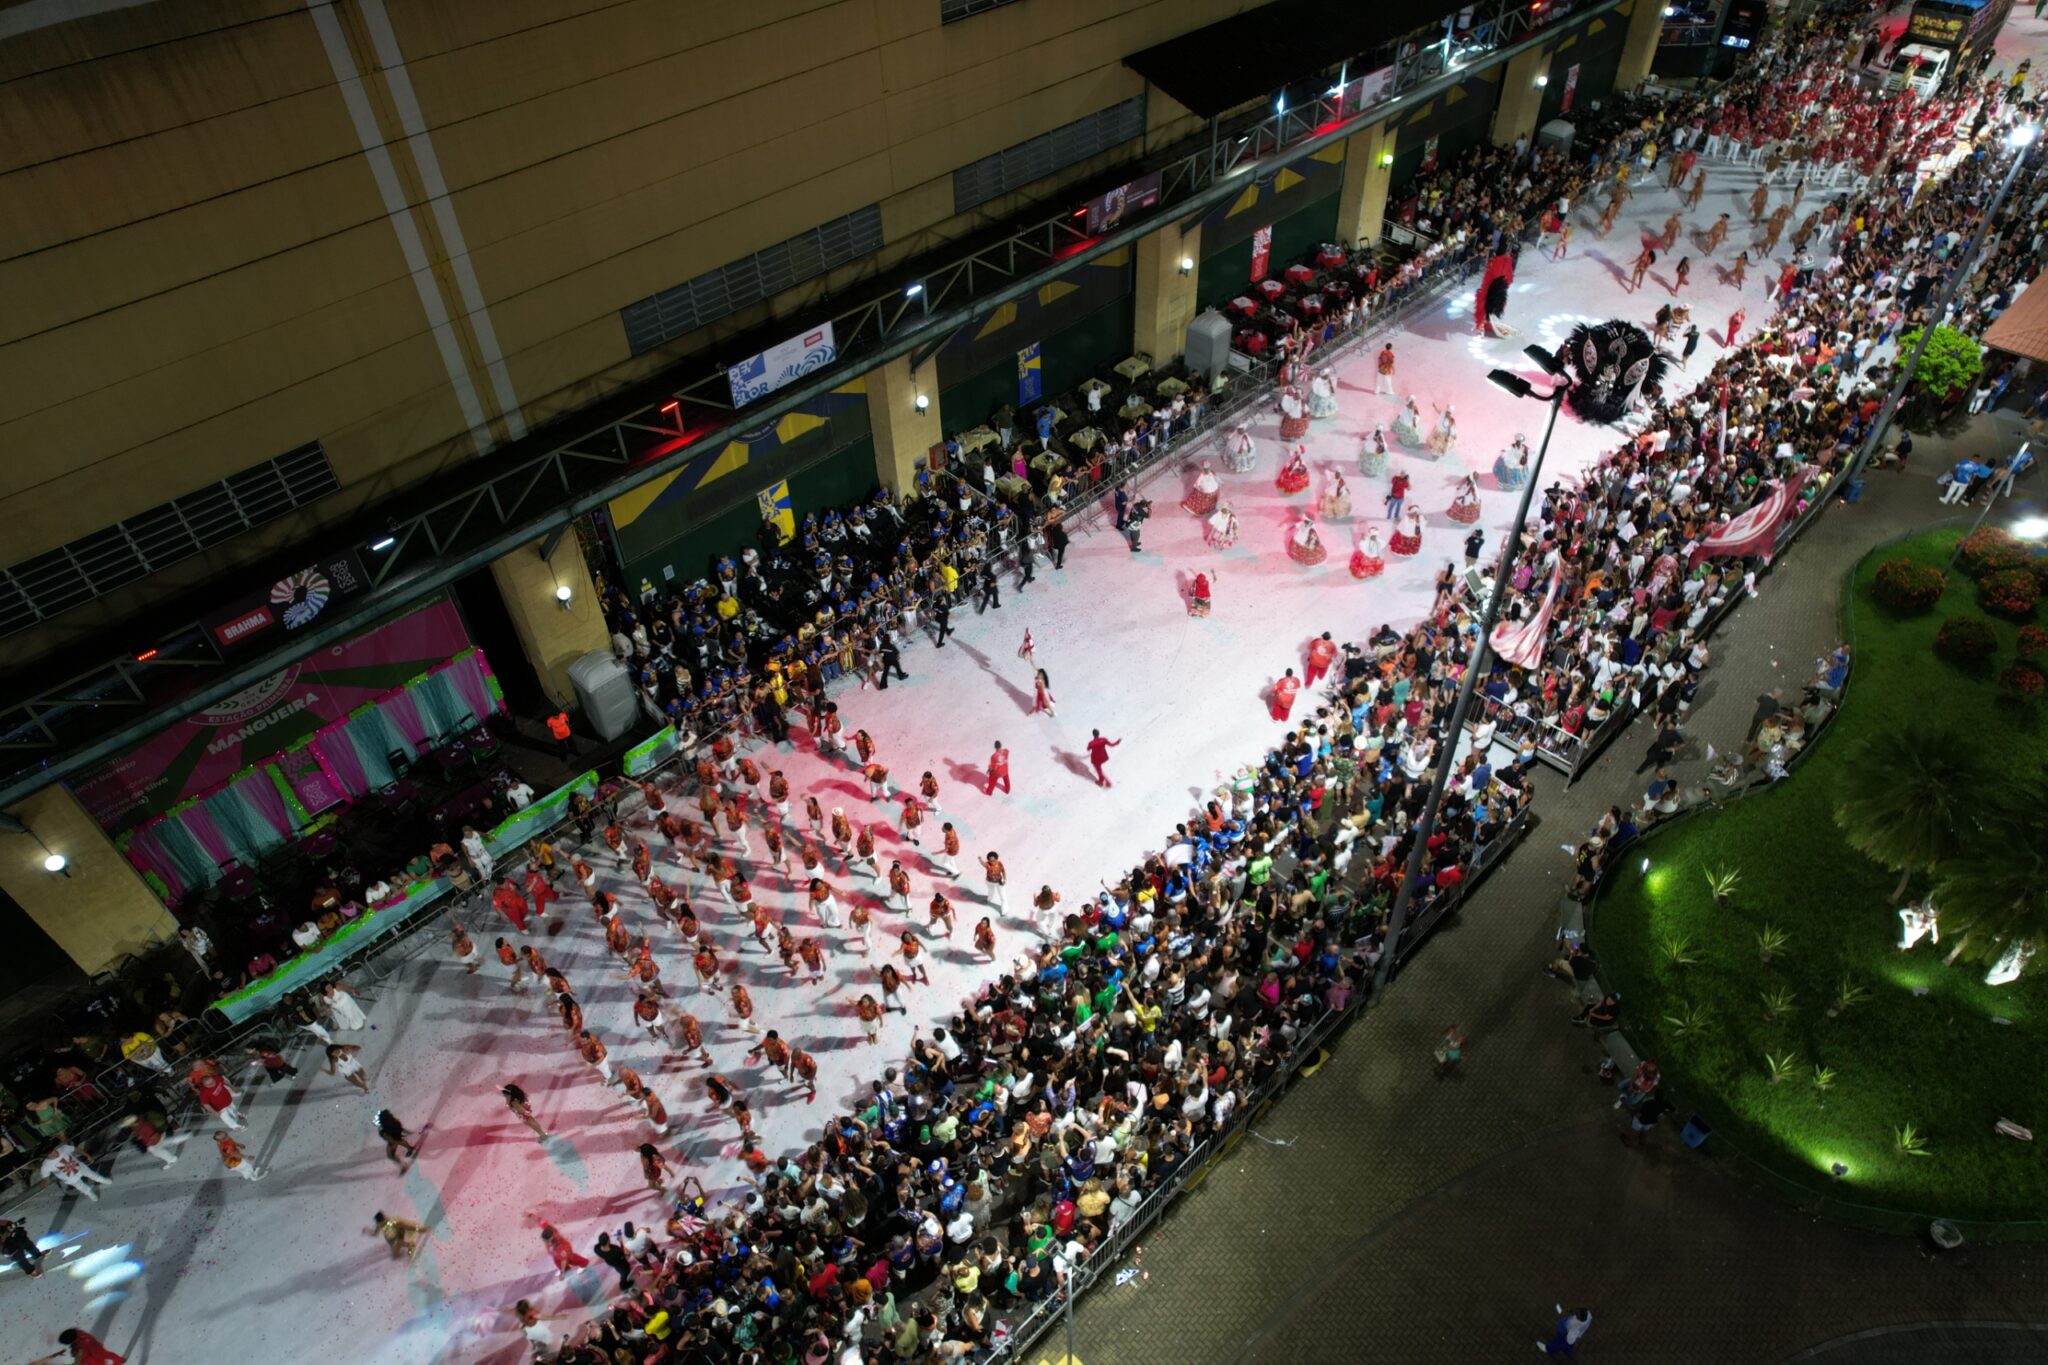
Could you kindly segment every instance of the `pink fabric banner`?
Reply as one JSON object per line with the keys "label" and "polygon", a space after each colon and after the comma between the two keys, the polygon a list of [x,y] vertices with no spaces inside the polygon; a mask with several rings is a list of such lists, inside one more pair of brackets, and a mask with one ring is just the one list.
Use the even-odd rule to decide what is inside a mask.
{"label": "pink fabric banner", "polygon": [[1777,531],[1797,506],[1798,495],[1812,475],[1809,466],[1800,466],[1766,497],[1705,537],[1689,558],[1689,568],[1708,558],[1761,555],[1767,564],[1774,552]]}
{"label": "pink fabric banner", "polygon": [[1545,645],[1549,623],[1553,615],[1561,581],[1561,567],[1554,570],[1542,602],[1536,613],[1523,621],[1502,623],[1496,626],[1490,638],[1491,646],[1498,657],[1524,668],[1534,668],[1540,663]]}
{"label": "pink fabric banner", "polygon": [[456,606],[444,598],[331,647],[165,729],[124,756],[84,777],[73,790],[103,828],[114,829],[158,816],[187,799],[211,791],[239,773],[349,715],[353,709],[383,696],[467,648],[469,642]]}

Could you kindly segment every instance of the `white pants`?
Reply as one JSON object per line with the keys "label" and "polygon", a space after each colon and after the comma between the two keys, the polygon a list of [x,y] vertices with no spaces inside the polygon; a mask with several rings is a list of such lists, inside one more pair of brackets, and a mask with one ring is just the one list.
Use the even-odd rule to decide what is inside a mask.
{"label": "white pants", "polygon": [[956,859],[952,855],[941,853],[934,857],[934,865],[950,877],[957,879],[959,875],[959,870]]}
{"label": "white pants", "polygon": [[60,1175],[55,1178],[61,1183],[96,1202],[98,1197],[96,1190],[86,1181],[90,1180],[103,1184],[110,1183],[106,1178],[89,1171],[83,1171],[80,1176],[70,1177]]}
{"label": "white pants", "polygon": [[216,1117],[222,1122],[223,1126],[231,1130],[239,1130],[247,1127],[236,1107],[233,1103],[216,1113]]}
{"label": "white pants", "polygon": [[999,912],[1006,911],[1005,882],[988,882],[988,898]]}
{"label": "white pants", "polygon": [[1944,492],[1940,500],[1943,505],[1950,505],[1960,502],[1968,486],[1967,481],[1958,480],[1951,483]]}
{"label": "white pants", "polygon": [[253,1181],[262,1179],[267,1172],[252,1161],[245,1159],[231,1170],[246,1180]]}
{"label": "white pants", "polygon": [[1376,379],[1374,394],[1383,393],[1394,395],[1393,375],[1389,374],[1379,374]]}
{"label": "white pants", "polygon": [[162,1138],[155,1144],[145,1149],[148,1154],[166,1166],[175,1165],[180,1158],[175,1148],[190,1139],[191,1134],[177,1134]]}

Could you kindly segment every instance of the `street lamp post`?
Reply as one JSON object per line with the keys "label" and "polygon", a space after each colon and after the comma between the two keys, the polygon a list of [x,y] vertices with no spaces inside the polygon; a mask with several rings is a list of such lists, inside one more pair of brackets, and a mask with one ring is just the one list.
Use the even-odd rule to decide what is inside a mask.
{"label": "street lamp post", "polygon": [[1526,380],[1508,371],[1494,370],[1488,379],[1519,397],[1538,397],[1549,404],[1550,412],[1540,448],[1525,483],[1515,516],[1511,522],[1479,629],[1478,638],[1469,657],[1420,821],[1417,825],[1396,896],[1380,961],[1376,966],[1367,1003],[1376,1005],[1390,976],[1412,900],[1414,886],[1456,758],[1457,738],[1461,733],[1490,650],[1490,637],[1497,621],[1529,511],[1560,408],[1570,386],[1557,359],[1543,348],[1531,345],[1524,352],[1558,380],[1549,395],[1541,394]]}
{"label": "street lamp post", "polygon": [[1974,274],[1978,253],[2037,136],[2037,126],[2023,123],[2007,133],[2006,143],[2017,151],[1971,240],[1938,297],[1930,321],[1923,326],[1918,342],[1887,396],[1859,452],[1844,474],[1844,484],[1860,474],[1895,416],[1933,332],[1945,319],[1962,282]]}

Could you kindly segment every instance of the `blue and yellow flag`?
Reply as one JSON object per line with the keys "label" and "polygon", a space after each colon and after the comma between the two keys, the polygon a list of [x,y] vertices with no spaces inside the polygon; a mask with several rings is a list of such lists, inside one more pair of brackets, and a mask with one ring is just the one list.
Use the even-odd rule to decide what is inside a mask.
{"label": "blue and yellow flag", "polygon": [[796,527],[792,502],[787,480],[782,480],[761,491],[756,497],[762,520],[774,524],[777,529],[780,543],[787,544],[793,539]]}
{"label": "blue and yellow flag", "polygon": [[1017,356],[1018,390],[1018,407],[1026,407],[1039,401],[1042,395],[1041,343],[1034,342],[1019,350]]}

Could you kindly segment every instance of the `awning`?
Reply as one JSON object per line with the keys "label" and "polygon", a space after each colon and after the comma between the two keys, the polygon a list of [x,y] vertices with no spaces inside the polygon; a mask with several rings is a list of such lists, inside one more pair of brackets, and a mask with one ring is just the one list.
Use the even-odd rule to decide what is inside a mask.
{"label": "awning", "polygon": [[2048,363],[2048,289],[2037,278],[1986,331],[1983,338],[1985,345],[2005,352]]}
{"label": "awning", "polygon": [[1465,8],[1465,0],[1417,0],[1406,4],[1331,6],[1327,0],[1277,0],[1125,57],[1125,64],[1195,114],[1210,118],[1252,101],[1272,96],[1289,82],[1303,80]]}

